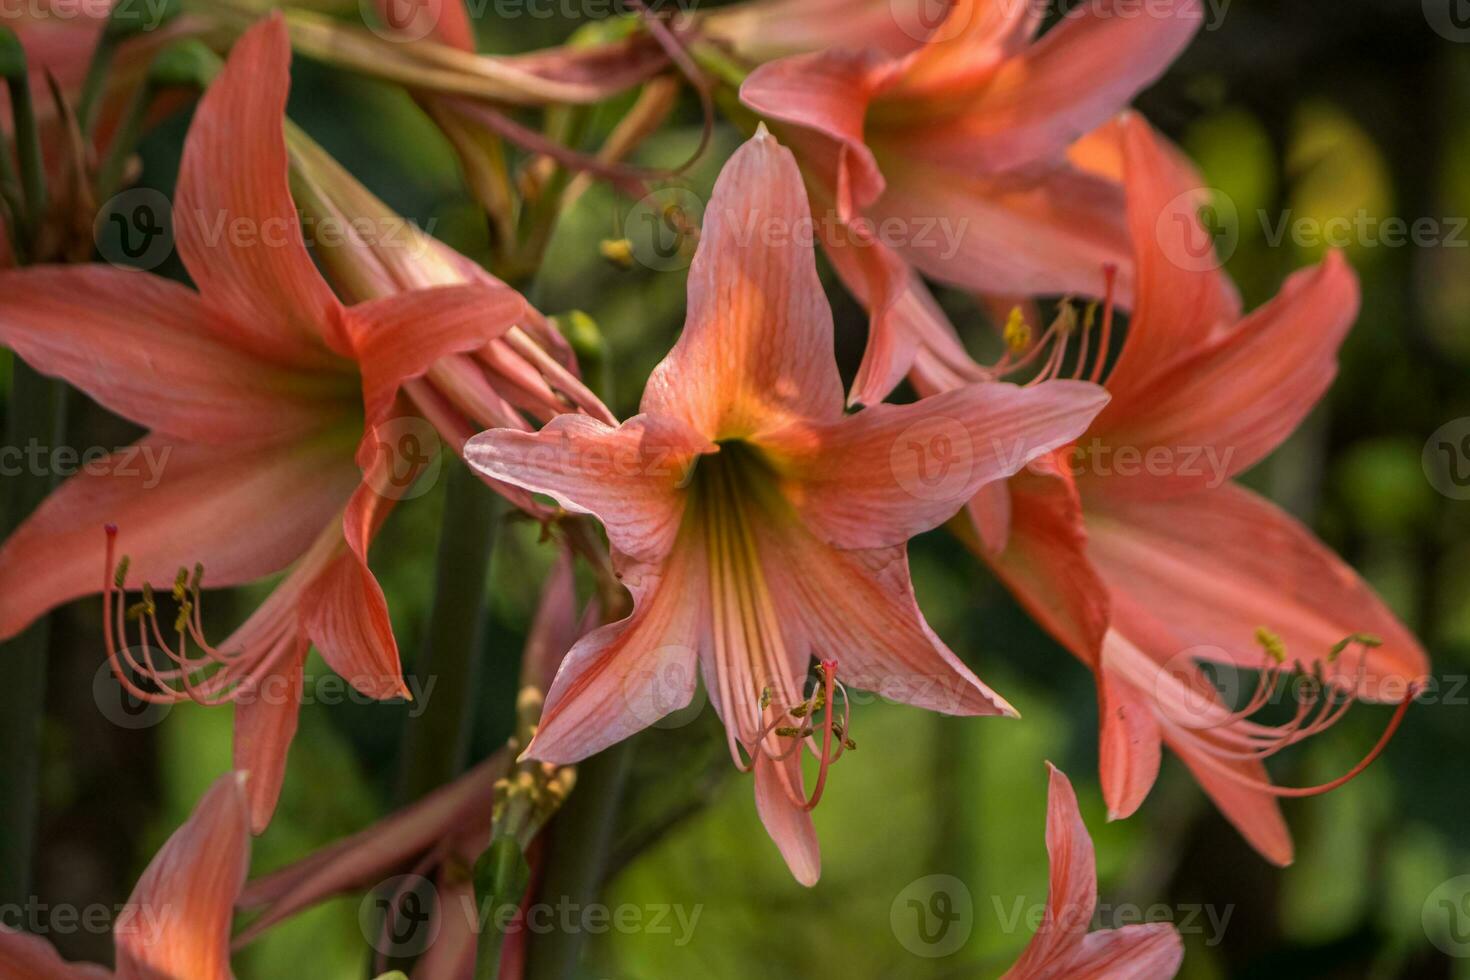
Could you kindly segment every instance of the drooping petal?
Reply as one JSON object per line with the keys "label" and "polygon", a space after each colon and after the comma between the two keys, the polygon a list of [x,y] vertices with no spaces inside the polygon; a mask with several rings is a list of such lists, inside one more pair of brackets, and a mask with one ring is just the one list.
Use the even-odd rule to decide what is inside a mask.
{"label": "drooping petal", "polygon": [[1088,535],[1083,520],[1082,505],[1063,452],[1038,459],[1006,483],[1010,491],[1010,525],[1005,549],[998,553],[980,552],[1032,617],[1085,664],[1096,665],[1109,621],[1109,592],[1088,557]]}
{"label": "drooping petal", "polygon": [[583,637],[567,654],[548,692],[539,727],[524,756],[558,764],[577,762],[637,732],[690,703],[695,689],[698,653],[707,627],[708,582],[704,555],[683,538],[661,567],[624,562],[619,570],[624,584],[634,595],[634,611],[625,619],[602,627]]}
{"label": "drooping petal", "polygon": [[360,477],[350,459],[350,447],[331,437],[308,444],[243,449],[178,443],[164,437],[151,436],[82,470],[44,501],[0,548],[0,639],[14,635],[42,613],[68,600],[102,590],[106,573],[104,524],[118,526],[118,552],[131,558],[130,583],[145,582],[167,589],[179,569],[203,563],[205,587],[237,585],[279,571],[303,553],[344,504]]}
{"label": "drooping petal", "polygon": [[0,341],[39,371],[66,379],[110,410],[141,425],[191,441],[249,446],[296,437],[321,427],[325,421],[350,409],[354,380],[347,372],[312,375],[287,369],[233,345],[225,321],[185,286],[148,274],[101,265],[73,267],[39,266],[0,274]]}
{"label": "drooping petal", "polygon": [[897,251],[900,257],[929,277],[975,292],[1034,294],[1061,293],[1102,296],[1106,291],[1105,266],[1120,270],[1114,298],[1125,307],[1132,297],[1131,252],[1126,232],[1121,188],[1113,182],[1062,164],[1036,172],[988,177],[927,162],[896,160],[883,156],[887,186],[884,195],[867,210],[874,225],[906,230]]}
{"label": "drooping petal", "polygon": [[1354,319],[1360,302],[1356,277],[1340,254],[1332,251],[1319,266],[1293,274],[1276,297],[1229,330],[1218,334],[1156,377],[1123,408],[1104,412],[1096,432],[1109,444],[1142,456],[1143,465],[1126,474],[1119,456],[1109,472],[1096,478],[1108,495],[1156,495],[1219,486],[1224,479],[1253,465],[1283,441],[1322,397],[1336,373],[1338,349]]}
{"label": "drooping petal", "polygon": [[331,360],[324,345],[333,333],[341,307],[310,258],[290,191],[283,119],[289,85],[290,46],[284,20],[275,12],[248,30],[235,42],[227,62],[201,100],[183,147],[174,212],[175,236],[180,257],[207,302],[232,320],[242,344],[284,362],[320,363]]}
{"label": "drooping petal", "polygon": [[219,778],[198,804],[191,818],[168,839],[141,876],[128,902],[135,914],[120,916],[114,926],[118,980],[155,980],[185,976],[202,980],[230,980],[229,943],[234,904],[248,870],[250,842],[244,773],[230,772]]}
{"label": "drooping petal", "polygon": [[706,211],[700,241],[690,272],[688,314],[683,332],[672,351],[654,371],[643,394],[642,412],[679,417],[710,440],[748,437],[794,418],[831,419],[842,413],[842,388],[834,357],[832,314],[816,272],[810,213],[798,166],[790,153],[763,130],[737,150],[721,171]]}
{"label": "drooping petal", "polygon": [[982,485],[1016,474],[1026,463],[1077,438],[1108,399],[1102,388],[1082,382],[1059,381],[1028,388],[995,382],[974,384],[904,405],[879,404],[832,423],[800,424],[773,434],[761,444],[772,453],[784,490],[809,528],[836,548],[880,548],[900,545],[952,517]]}
{"label": "drooping petal", "polygon": [[1048,762],[1049,782],[1046,840],[1050,864],[1050,879],[1047,902],[1042,922],[1018,961],[1005,976],[1007,980],[1048,977],[1068,963],[1088,929],[1097,901],[1096,871],[1093,844],[1081,817],[1074,790],[1064,774]]}
{"label": "drooping petal", "polygon": [[301,601],[305,609],[304,624],[312,642],[335,671],[360,692],[377,700],[411,696],[404,680],[386,599],[367,563],[368,547],[394,502],[380,495],[375,487],[385,485],[370,474],[352,495],[341,522],[347,550],[334,559],[307,589]]}
{"label": "drooping petal", "polygon": [[[1290,832],[1282,815],[1278,799],[1270,793],[1244,785],[1219,773],[1211,765],[1201,761],[1191,742],[1168,736],[1166,727],[1166,742],[1184,762],[1200,786],[1228,820],[1254,849],[1274,865],[1285,867],[1294,861],[1294,848]],[[1256,760],[1214,760],[1214,765],[1226,765],[1247,780],[1260,783],[1270,780],[1263,764]]]}
{"label": "drooping petal", "polygon": [[404,292],[363,303],[348,309],[345,319],[346,329],[361,371],[365,414],[371,424],[385,418],[403,383],[427,372],[438,360],[452,354],[476,350],[502,335],[529,311],[525,299],[505,285],[478,282]]}
{"label": "drooping petal", "polygon": [[1194,350],[1218,328],[1234,323],[1240,316],[1240,299],[1232,283],[1220,270],[1213,240],[1200,220],[1200,209],[1210,203],[1204,180],[1184,155],[1156,133],[1141,116],[1127,112],[1094,141],[1095,157],[1115,149],[1121,160],[1125,189],[1129,259],[1135,268],[1136,282],[1127,339],[1107,380],[1115,401],[1104,420],[1151,413],[1151,383],[1174,362]]}
{"label": "drooping petal", "polygon": [[1153,501],[1110,501],[1088,518],[1091,557],[1114,591],[1126,591],[1132,599],[1133,619],[1148,619],[1164,634],[1158,642],[1166,648],[1147,652],[1161,663],[1180,651],[1194,649],[1200,657],[1255,669],[1266,662],[1255,631],[1264,626],[1284,641],[1288,662],[1325,663],[1334,645],[1359,632],[1377,637],[1383,644],[1366,652],[1356,643],[1343,650],[1328,670],[1348,683],[1364,668],[1360,697],[1389,703],[1403,699],[1410,684],[1428,673],[1427,655],[1413,636],[1355,572],[1295,519],[1246,489],[1228,483],[1216,490]]}
{"label": "drooping petal", "polygon": [[885,698],[952,715],[1016,715],[1009,703],[978,679],[931,630],[916,602],[904,547],[853,551],[832,549],[798,525],[762,528],[760,547],[764,571],[783,621],[789,621],[817,657],[838,661],[838,677],[847,684],[877,693]]}
{"label": "drooping petal", "polygon": [[287,639],[293,649],[280,655],[272,668],[246,682],[235,702],[233,764],[237,771],[250,772],[248,792],[251,833],[263,834],[275,810],[285,777],[288,750],[296,732],[304,684],[304,669],[308,645],[304,635]]}
{"label": "drooping petal", "polygon": [[784,778],[800,790],[803,785],[799,753],[793,753],[789,758],[775,762],[761,753],[757,757],[754,766],[755,795],[757,811],[768,833],[776,844],[796,880],[810,888],[819,880],[821,865],[819,845],[810,812],[793,801],[784,790],[781,768],[785,770]]}
{"label": "drooping petal", "polygon": [[[1156,780],[1161,762],[1161,731],[1149,698],[1126,681],[1113,676],[1107,669],[1096,671],[1100,718],[1099,761],[1100,780],[1110,819],[1122,819],[1132,815],[1143,802]],[[1127,642],[1114,632],[1106,642]]]}
{"label": "drooping petal", "polygon": [[50,943],[40,937],[13,930],[8,926],[0,925],[0,976],[20,978],[27,980],[106,980],[112,976],[110,972],[93,964],[71,963],[63,960]]}
{"label": "drooping petal", "polygon": [[1083,937],[1065,976],[1077,980],[1168,980],[1176,975],[1184,957],[1183,943],[1176,927],[1170,922],[1131,925],[1118,929],[1100,930]]}
{"label": "drooping petal", "polygon": [[[1184,48],[1204,21],[1201,0],[1173,0],[1144,14],[1124,0],[1101,0],[1076,8],[1035,43],[988,75],[987,56],[971,51],[949,60],[934,82],[921,76],[914,79],[942,96],[953,89],[954,113],[942,124],[922,119],[904,127],[902,114],[895,114],[909,154],[975,173],[995,174],[1062,157],[1068,145],[1125,107],[1132,97],[1156,79]],[[1001,17],[1024,17],[1032,4],[996,4]],[[978,70],[986,83],[977,99],[963,82]],[[895,100],[904,98],[902,86],[892,93]],[[926,50],[920,57],[935,57]]]}
{"label": "drooping petal", "polygon": [[684,495],[677,491],[687,480],[700,454],[714,450],[707,440],[676,419],[651,415],[638,415],[615,428],[589,417],[569,414],[558,417],[534,434],[501,428],[475,436],[465,445],[465,459],[484,476],[552,496],[569,511],[595,514],[607,528],[611,542],[621,552],[647,562],[659,562],[672,547],[684,510]]}

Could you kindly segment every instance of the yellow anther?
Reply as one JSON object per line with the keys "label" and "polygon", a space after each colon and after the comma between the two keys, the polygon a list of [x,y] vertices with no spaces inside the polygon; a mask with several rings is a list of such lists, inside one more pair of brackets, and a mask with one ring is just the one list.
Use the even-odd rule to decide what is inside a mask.
{"label": "yellow anther", "polygon": [[130,564],[130,560],[128,556],[124,555],[120,560],[116,568],[114,576],[114,581],[116,588],[123,589],[125,584],[127,574]]}
{"label": "yellow anther", "polygon": [[186,569],[180,568],[173,583],[172,592],[175,601],[183,602],[187,594],[189,577]]}
{"label": "yellow anther", "polygon": [[1255,637],[1256,641],[1267,655],[1279,664],[1285,661],[1287,654],[1285,643],[1280,636],[1266,627],[1262,626],[1255,629]]}
{"label": "yellow anther", "polygon": [[1065,337],[1074,332],[1078,324],[1078,315],[1071,299],[1063,299],[1059,305],[1057,313],[1053,326],[1061,337]]}
{"label": "yellow anther", "polygon": [[1031,329],[1020,306],[1013,306],[1008,315],[1003,331],[1003,339],[1009,352],[1013,355],[1019,355],[1030,347],[1032,340]]}
{"label": "yellow anther", "polygon": [[634,252],[631,240],[624,238],[603,240],[599,245],[599,252],[603,258],[622,269],[631,269],[634,263]]}

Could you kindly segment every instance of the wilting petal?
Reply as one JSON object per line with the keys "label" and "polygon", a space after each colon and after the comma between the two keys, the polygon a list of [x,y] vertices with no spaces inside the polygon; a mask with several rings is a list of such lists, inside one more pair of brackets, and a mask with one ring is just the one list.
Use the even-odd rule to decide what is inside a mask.
{"label": "wilting petal", "polygon": [[329,360],[325,347],[340,314],[340,306],[309,256],[289,187],[283,120],[289,84],[290,49],[285,23],[275,12],[244,33],[235,43],[226,64],[200,101],[183,147],[173,221],[179,255],[207,302],[232,319],[242,343],[285,362],[319,363]]}
{"label": "wilting petal", "polygon": [[772,453],[786,493],[809,528],[837,548],[880,548],[900,545],[952,517],[984,484],[1013,475],[1033,459],[1072,441],[1088,427],[1109,396],[1099,387],[1082,382],[1060,381],[1027,388],[996,382],[975,384],[903,405],[879,404],[832,423],[794,426],[773,434],[761,444]]}
{"label": "wilting petal", "polygon": [[254,445],[303,435],[350,409],[354,380],[345,370],[338,376],[313,376],[285,369],[232,344],[225,321],[183,285],[148,274],[104,266],[58,267],[41,266],[0,274],[0,341],[42,373],[63,377],[112,411],[146,427],[196,442]]}
{"label": "wilting petal", "polygon": [[765,573],[783,620],[791,623],[818,657],[838,661],[838,676],[843,682],[893,700],[953,715],[1016,715],[1015,709],[976,677],[927,625],[915,599],[904,547],[844,552],[826,545],[799,527],[764,528],[759,546]]}
{"label": "wilting petal", "polygon": [[[936,125],[928,122],[902,128],[907,153],[975,173],[999,173],[1062,157],[1068,145],[1125,107],[1135,95],[1158,77],[1188,43],[1204,20],[1201,0],[1174,0],[1165,12],[1152,8],[1145,12],[1123,0],[1100,0],[1077,8],[1017,57],[1005,62],[988,81],[977,101],[962,85],[953,83],[957,97],[966,100],[950,121]],[[956,61],[963,80],[977,56],[973,53]],[[1031,3],[993,5],[1022,9],[1008,16],[1022,16]]]}
{"label": "wilting petal", "polygon": [[984,293],[1076,293],[1097,297],[1105,294],[1104,266],[1120,269],[1116,297],[1125,306],[1131,296],[1131,253],[1124,225],[1122,191],[1118,184],[1062,164],[1042,172],[991,178],[919,162],[888,163],[885,156],[886,192],[866,213],[876,226],[906,229],[906,239],[897,249],[899,256],[928,276],[961,288]]}
{"label": "wilting petal", "polygon": [[113,975],[98,965],[65,962],[50,943],[40,937],[13,930],[7,926],[0,925],[0,976],[29,980],[106,980]]}
{"label": "wilting petal", "polygon": [[880,196],[885,182],[872,153],[864,141],[864,120],[870,101],[887,84],[893,65],[869,49],[861,52],[833,49],[812,54],[795,56],[759,66],[743,81],[739,97],[749,107],[767,118],[807,129],[836,145],[819,154],[836,162],[834,170],[820,174],[837,192],[839,213],[845,220]]}
{"label": "wilting petal", "polygon": [[524,756],[560,764],[576,762],[630,736],[689,703],[695,690],[697,655],[706,628],[708,585],[704,554],[682,542],[675,547],[663,567],[624,564],[620,575],[634,597],[634,611],[627,618],[596,630],[581,639],[566,656],[549,690],[538,729]]}
{"label": "wilting petal", "polygon": [[611,542],[620,552],[651,563],[661,560],[673,544],[684,510],[684,496],[676,491],[688,478],[700,454],[715,449],[707,440],[676,419],[647,415],[636,416],[616,428],[588,417],[566,414],[553,420],[535,434],[500,428],[474,437],[465,445],[465,457],[470,465],[485,476],[554,497],[562,506],[575,513],[593,513],[606,525]]}
{"label": "wilting petal", "polygon": [[1200,222],[1200,208],[1211,203],[1203,179],[1184,155],[1155,132],[1141,116],[1129,112],[1091,141],[1091,157],[1110,156],[1109,168],[1121,164],[1125,183],[1127,227],[1136,280],[1132,315],[1125,344],[1107,380],[1115,401],[1103,421],[1152,414],[1152,382],[1173,363],[1203,343],[1215,330],[1240,318],[1240,298],[1229,278],[1220,271],[1213,241]]}
{"label": "wilting petal", "polygon": [[525,299],[505,285],[474,283],[403,292],[354,306],[346,314],[347,331],[362,374],[364,409],[369,422],[379,422],[387,415],[402,383],[425,374],[437,360],[452,354],[476,350],[505,333],[528,311]]}
{"label": "wilting petal", "polygon": [[1065,975],[1068,980],[1166,980],[1176,975],[1183,959],[1184,949],[1178,930],[1170,923],[1158,922],[1097,931],[1083,937]]}
{"label": "wilting petal", "polygon": [[790,152],[763,130],[739,149],[723,167],[705,214],[700,243],[690,271],[688,314],[684,330],[672,351],[652,373],[643,396],[642,411],[681,418],[710,440],[744,438],[778,426],[791,418],[831,419],[842,413],[842,388],[834,357],[831,311],[816,272],[808,203],[797,165]]}
{"label": "wilting petal", "polygon": [[248,870],[250,840],[245,789],[246,774],[231,772],[219,778],[199,803],[190,819],[169,838],[143,873],[128,902],[134,913],[121,915],[114,926],[118,980],[157,980],[180,977],[202,980],[230,980],[229,947],[233,907]]}
{"label": "wilting petal", "polygon": [[[1336,373],[1338,349],[1358,311],[1359,295],[1356,277],[1340,254],[1332,251],[1320,265],[1291,275],[1275,298],[1226,332],[1220,333],[1159,375],[1124,410],[1104,412],[1095,431],[1116,451],[1134,451],[1147,463],[1155,453],[1169,461],[1159,473],[1151,464],[1130,478],[1119,463],[1105,479],[1107,494],[1161,494],[1217,486],[1226,477],[1250,467],[1282,442],[1322,397]],[[1220,463],[1220,473],[1198,461],[1188,468],[1190,456],[1207,452]]]}
{"label": "wilting petal", "polygon": [[1096,665],[1109,619],[1108,590],[1088,558],[1088,541],[1080,501],[1064,455],[1057,453],[1034,462],[1008,482],[1011,503],[1010,526],[1005,550],[998,554],[980,553],[1016,596],[1019,602],[1048,632],[1086,664]]}
{"label": "wilting petal", "polygon": [[[306,858],[248,883],[240,894],[239,907],[250,910],[268,906],[240,935],[239,943],[249,943],[269,927],[326,898],[347,891],[373,885],[453,833],[489,833],[489,809],[475,805],[492,796],[494,782],[504,776],[510,763],[505,752],[499,751],[447,785],[440,787],[419,801]],[[483,826],[477,825],[476,814],[483,818]]]}
{"label": "wilting petal", "polygon": [[367,564],[368,547],[392,505],[373,487],[376,482],[371,476],[356,489],[343,517],[343,531],[348,551],[335,558],[304,593],[305,625],[312,642],[335,671],[362,693],[379,700],[411,696],[403,680],[399,656],[384,593]]}
{"label": "wilting petal", "polygon": [[820,850],[810,812],[794,802],[784,789],[783,778],[791,781],[798,793],[802,792],[801,754],[795,752],[785,760],[775,761],[759,753],[754,764],[755,795],[757,811],[768,833],[776,844],[796,880],[807,887],[815,885],[820,876]]}
{"label": "wilting petal", "polygon": [[[268,825],[279,798],[285,775],[288,750],[296,732],[304,683],[304,669],[308,645],[305,636],[287,639],[293,649],[281,652],[274,666],[257,679],[247,681],[235,701],[233,764],[236,770],[250,773],[248,790],[251,833],[261,834]],[[227,641],[225,649],[233,648]]]}
{"label": "wilting petal", "polygon": [[1165,633],[1166,649],[1146,651],[1159,662],[1188,649],[1203,659],[1228,662],[1252,669],[1265,663],[1255,631],[1263,625],[1284,640],[1288,661],[1324,662],[1333,646],[1356,633],[1373,634],[1383,643],[1365,654],[1357,643],[1340,652],[1331,671],[1347,682],[1365,667],[1360,697],[1387,702],[1402,700],[1409,683],[1424,678],[1429,666],[1422,647],[1361,578],[1296,520],[1246,489],[1228,483],[1217,490],[1154,501],[1111,501],[1088,519],[1091,558],[1115,591],[1127,591],[1137,618],[1148,618]]}
{"label": "wilting petal", "polygon": [[234,586],[281,570],[303,553],[347,500],[360,477],[350,459],[349,446],[327,438],[316,443],[241,450],[176,442],[151,435],[68,480],[25,521],[0,549],[0,593],[6,597],[0,616],[0,639],[12,636],[40,614],[70,599],[101,591],[105,577],[105,524],[118,525],[118,551],[131,559],[130,582],[148,582],[163,589],[171,584],[178,569],[203,563],[205,587]]}
{"label": "wilting petal", "polygon": [[[1161,731],[1150,699],[1130,684],[1102,669],[1097,672],[1100,728],[1099,749],[1099,768],[1103,794],[1111,819],[1121,819],[1132,815],[1142,803],[1156,781],[1161,761]],[[1125,642],[1114,632],[1106,642]]]}

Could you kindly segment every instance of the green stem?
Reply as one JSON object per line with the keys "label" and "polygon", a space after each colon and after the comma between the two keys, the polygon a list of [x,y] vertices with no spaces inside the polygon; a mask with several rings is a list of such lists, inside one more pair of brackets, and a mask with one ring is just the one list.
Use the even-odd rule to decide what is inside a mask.
{"label": "green stem", "polygon": [[7,78],[10,96],[15,146],[25,207],[24,226],[21,236],[28,244],[32,243],[39,227],[44,220],[47,208],[47,186],[39,131],[23,54],[6,51],[7,70],[11,72]]}
{"label": "green stem", "polygon": [[425,646],[416,668],[421,677],[434,680],[421,714],[406,725],[400,766],[399,795],[402,802],[412,801],[454,778],[462,770],[469,750],[480,651],[482,647],[486,583],[496,527],[504,502],[465,466],[452,464],[447,479],[445,506],[438,552],[434,601]]}
{"label": "green stem", "polygon": [[[45,691],[45,675],[50,623],[45,616],[0,648],[0,662],[4,663],[5,684],[0,685],[0,798],[6,804],[0,807],[0,904],[29,903],[39,805],[39,755]],[[35,441],[41,445],[58,446],[64,437],[65,388],[16,360],[13,365],[7,423],[7,444],[23,448]],[[0,540],[6,537],[41,502],[55,483],[52,474],[29,472],[6,479],[0,509]]]}
{"label": "green stem", "polygon": [[[606,866],[611,853],[619,805],[633,755],[633,741],[626,740],[579,764],[576,789],[545,831],[545,867],[537,901],[557,907],[584,909],[599,900]],[[529,936],[525,980],[568,980],[576,975],[587,932],[576,927],[568,932],[554,930]]]}

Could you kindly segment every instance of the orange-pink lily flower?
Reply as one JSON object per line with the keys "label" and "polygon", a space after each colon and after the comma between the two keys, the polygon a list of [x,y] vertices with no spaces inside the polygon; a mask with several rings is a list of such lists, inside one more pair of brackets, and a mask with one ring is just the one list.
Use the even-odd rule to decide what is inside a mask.
{"label": "orange-pink lily flower", "polygon": [[96,965],[65,962],[44,939],[0,927],[0,976],[17,980],[100,980],[114,976],[119,980],[230,980],[233,976],[229,964],[229,940],[235,900],[245,880],[249,862],[250,840],[245,773],[229,772],[219,778],[200,801],[191,817],[166,841],[141,876],[113,928],[116,954],[115,973]]}
{"label": "orange-pink lily flower", "polygon": [[[534,434],[496,429],[470,440],[465,457],[487,476],[555,497],[567,509],[597,516],[607,529],[621,578],[633,595],[633,614],[580,640],[557,673],[529,757],[571,763],[625,738],[692,699],[698,664],[739,768],[754,769],[758,812],[797,878],[808,885],[819,877],[818,848],[809,812],[821,795],[828,767],[847,740],[847,718],[836,719],[842,681],[918,706],[960,715],[1006,715],[1014,712],[936,638],[917,607],[907,566],[906,541],[952,516],[978,486],[1008,474],[1084,429],[1106,398],[1095,386],[1071,382],[1027,388],[998,384],[973,385],[910,405],[879,405],[847,417],[834,356],[831,312],[816,273],[806,196],[793,155],[763,130],[734,154],[717,180],[689,277],[687,320],[681,337],[644,388],[640,414],[617,427],[584,417],[562,416]],[[822,767],[810,798],[803,785],[802,746],[818,754]],[[815,695],[803,686],[814,651],[824,658]]]}
{"label": "orange-pink lily flower", "polygon": [[[1274,300],[1244,316],[1234,286],[1218,268],[1196,210],[1205,199],[1199,175],[1137,115],[1128,115],[1109,134],[1121,142],[1127,186],[1127,212],[1137,271],[1137,299],[1124,344],[1104,381],[1113,398],[1076,447],[1039,461],[1007,483],[982,493],[971,508],[982,544],[977,547],[1034,617],[1097,674],[1100,701],[1102,787],[1113,818],[1132,815],[1156,780],[1162,744],[1168,744],[1252,845],[1274,863],[1290,863],[1293,847],[1276,798],[1325,791],[1353,776],[1381,750],[1429,665],[1419,643],[1354,571],[1292,517],[1229,479],[1279,446],[1325,392],[1335,373],[1337,351],[1359,309],[1357,278],[1339,253],[1291,277]],[[1379,746],[1346,776],[1320,787],[1293,789],[1272,786],[1261,760],[1332,725],[1356,699],[1399,704]],[[1197,660],[1263,670],[1264,684],[1237,710],[1224,706],[1198,670]],[[1307,672],[1296,715],[1281,725],[1261,725],[1251,717],[1278,696],[1294,668]],[[1075,372],[1102,379],[1112,316],[1105,314],[1091,362],[1082,346]],[[919,375],[921,391],[943,386]],[[1063,330],[1052,353],[1068,342]]]}
{"label": "orange-pink lily flower", "polygon": [[777,131],[800,155],[821,215],[817,226],[836,271],[871,314],[868,350],[851,393],[854,403],[870,404],[885,398],[920,355],[934,359],[961,380],[980,379],[918,274],[976,293],[1014,295],[1073,293],[1102,296],[1104,265],[1122,267],[1117,298],[1125,306],[1132,287],[1120,187],[1100,166],[1085,137],[1161,73],[1191,39],[1203,19],[1200,0],[1176,0],[1144,10],[1126,0],[1086,2],[1037,39],[1045,4],[999,0],[956,0],[925,41],[901,56],[847,48],[793,56],[757,67],[740,88],[744,104],[781,125]]}
{"label": "orange-pink lily flower", "polygon": [[1094,846],[1081,817],[1074,790],[1064,774],[1048,762],[1049,784],[1046,841],[1051,864],[1048,898],[1042,922],[1023,953],[1001,980],[1164,980],[1175,975],[1185,953],[1177,929],[1170,923],[1137,924],[1111,930],[1088,931],[1098,902]]}
{"label": "orange-pink lily flower", "polygon": [[[263,830],[279,793],[287,748],[294,731],[308,644],[314,644],[333,668],[369,697],[388,698],[406,693],[384,596],[367,564],[368,545],[395,500],[394,458],[380,451],[378,427],[403,412],[442,423],[453,445],[465,434],[458,392],[493,387],[477,354],[525,315],[525,300],[501,284],[484,281],[392,295],[346,308],[333,294],[308,255],[288,186],[282,116],[289,84],[289,45],[278,14],[244,33],[200,105],[185,143],[175,210],[176,247],[198,290],[148,274],[106,266],[35,267],[0,273],[0,340],[40,371],[64,378],[108,408],[153,430],[136,445],[69,479],[0,549],[0,640],[14,635],[41,614],[66,600],[103,590],[110,657],[120,677],[142,698],[236,702],[236,767],[251,772],[252,827]],[[174,573],[202,561],[210,586],[230,586],[288,570],[270,598],[223,644],[204,640],[197,576]],[[141,606],[139,646],[129,648],[122,591],[128,570],[141,583],[174,591],[181,607],[176,648],[164,639],[149,595]],[[159,686],[143,690],[126,678],[139,671]]]}

